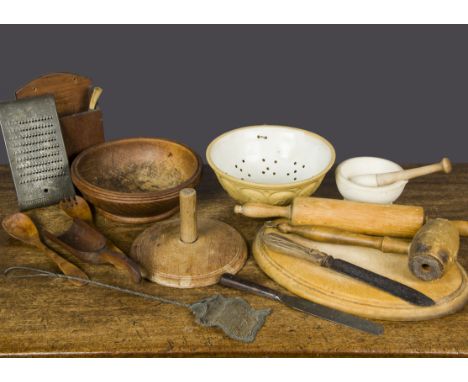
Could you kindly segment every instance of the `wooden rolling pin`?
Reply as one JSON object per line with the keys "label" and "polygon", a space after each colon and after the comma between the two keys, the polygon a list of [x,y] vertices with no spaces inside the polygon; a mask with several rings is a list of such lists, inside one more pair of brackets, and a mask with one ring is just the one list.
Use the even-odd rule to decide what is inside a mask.
{"label": "wooden rolling pin", "polygon": [[377,174],[368,174],[358,175],[348,178],[353,182],[360,185],[375,187],[387,185],[402,180],[407,180],[418,177],[441,171],[446,173],[450,173],[452,169],[451,161],[447,158],[443,158],[439,163],[437,163],[420,167],[406,170]]}
{"label": "wooden rolling pin", "polygon": [[459,235],[455,226],[449,221],[445,219],[430,219],[417,233],[412,241],[384,236],[372,236],[345,231],[337,228],[318,226],[294,226],[286,222],[279,223],[276,227],[282,233],[292,233],[315,241],[347,245],[353,245],[374,248],[387,253],[396,253],[408,255],[408,265],[411,271],[416,277],[427,281],[439,278],[444,274],[449,264],[456,260],[459,248]]}
{"label": "wooden rolling pin", "polygon": [[[235,206],[233,212],[254,218],[267,218],[282,217],[290,219],[293,225],[318,225],[337,228],[353,232],[381,236],[404,237],[413,237],[423,225],[425,221],[424,208],[417,206],[375,204],[333,199],[310,197],[296,197],[290,206],[276,206],[258,203],[249,203]],[[453,221],[462,236],[468,236],[468,221]]]}

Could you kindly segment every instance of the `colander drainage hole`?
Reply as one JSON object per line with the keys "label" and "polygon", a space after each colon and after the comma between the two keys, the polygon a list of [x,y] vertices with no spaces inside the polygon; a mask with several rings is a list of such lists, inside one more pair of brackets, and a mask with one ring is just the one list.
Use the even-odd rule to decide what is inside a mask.
{"label": "colander drainage hole", "polygon": [[262,174],[265,174],[265,171],[262,171]]}
{"label": "colander drainage hole", "polygon": [[271,169],[268,167],[266,167],[266,170],[269,171]]}
{"label": "colander drainage hole", "polygon": [[276,172],[273,172],[274,177],[276,174]]}
{"label": "colander drainage hole", "polygon": [[242,159],[242,163],[245,163],[245,161],[246,160]]}
{"label": "colander drainage hole", "polygon": [[274,160],[274,163],[277,164],[277,160]]}
{"label": "colander drainage hole", "polygon": [[267,160],[264,158],[262,158],[262,161],[265,162]]}

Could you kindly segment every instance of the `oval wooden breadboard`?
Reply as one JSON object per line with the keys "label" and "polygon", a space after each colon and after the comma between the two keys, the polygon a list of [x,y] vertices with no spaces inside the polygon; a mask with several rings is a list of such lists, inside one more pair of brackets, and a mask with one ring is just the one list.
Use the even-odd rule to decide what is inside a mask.
{"label": "oval wooden breadboard", "polygon": [[[427,295],[436,301],[436,305],[429,307],[418,307],[352,278],[340,274],[335,271],[315,265],[305,260],[295,258],[269,250],[263,243],[262,236],[265,232],[280,232],[264,226],[257,234],[253,244],[253,253],[257,263],[264,272],[276,282],[296,295],[321,304],[356,315],[371,318],[398,321],[416,321],[430,319],[450,314],[462,308],[468,299],[468,286],[466,273],[462,266],[456,262],[450,266],[446,273],[441,279],[428,282],[420,280],[411,274],[408,268],[406,255],[383,253],[375,249],[351,246],[314,242],[316,248],[330,255],[350,262],[405,284]],[[295,235],[295,240],[307,243],[301,238]]]}

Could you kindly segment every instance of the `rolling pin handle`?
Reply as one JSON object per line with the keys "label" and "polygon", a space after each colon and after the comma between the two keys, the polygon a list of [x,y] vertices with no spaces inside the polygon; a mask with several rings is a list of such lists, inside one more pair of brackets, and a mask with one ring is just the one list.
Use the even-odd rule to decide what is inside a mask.
{"label": "rolling pin handle", "polygon": [[248,217],[255,218],[273,218],[278,217],[291,218],[291,206],[281,206],[271,205],[259,203],[247,203],[243,205],[236,205],[234,208],[234,212],[237,214],[241,214]]}

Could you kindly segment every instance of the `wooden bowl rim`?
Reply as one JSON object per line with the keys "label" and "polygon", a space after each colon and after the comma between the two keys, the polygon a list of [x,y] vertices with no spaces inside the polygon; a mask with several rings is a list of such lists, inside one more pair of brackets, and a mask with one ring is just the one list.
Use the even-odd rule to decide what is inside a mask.
{"label": "wooden bowl rim", "polygon": [[[71,168],[71,174],[72,180],[78,189],[83,188],[86,193],[94,194],[95,197],[116,199],[114,201],[126,200],[131,201],[152,200],[172,196],[171,194],[177,195],[180,190],[188,186],[198,179],[201,175],[202,167],[201,157],[192,149],[186,145],[176,141],[164,138],[134,137],[136,138],[126,138],[107,141],[94,146],[90,147],[79,154],[72,163]],[[112,146],[116,144],[142,142],[152,142],[157,141],[169,143],[179,146],[189,151],[194,157],[197,163],[196,171],[185,181],[174,187],[168,188],[164,190],[148,192],[122,192],[109,190],[95,185],[84,179],[78,170],[78,165],[83,158],[91,153],[101,149],[107,146]]]}
{"label": "wooden bowl rim", "polygon": [[[235,184],[246,186],[256,189],[271,189],[278,190],[301,187],[322,179],[331,168],[335,162],[336,158],[336,152],[333,145],[325,138],[318,134],[304,129],[285,125],[267,124],[261,125],[252,125],[236,128],[223,133],[211,141],[206,150],[205,156],[209,165],[217,175],[228,179]],[[284,128],[302,132],[315,138],[321,141],[330,149],[331,157],[327,166],[320,172],[304,180],[286,183],[274,183],[276,184],[252,182],[240,179],[226,173],[219,168],[213,161],[211,157],[211,151],[214,145],[223,137],[236,131],[261,127],[265,127]]]}

